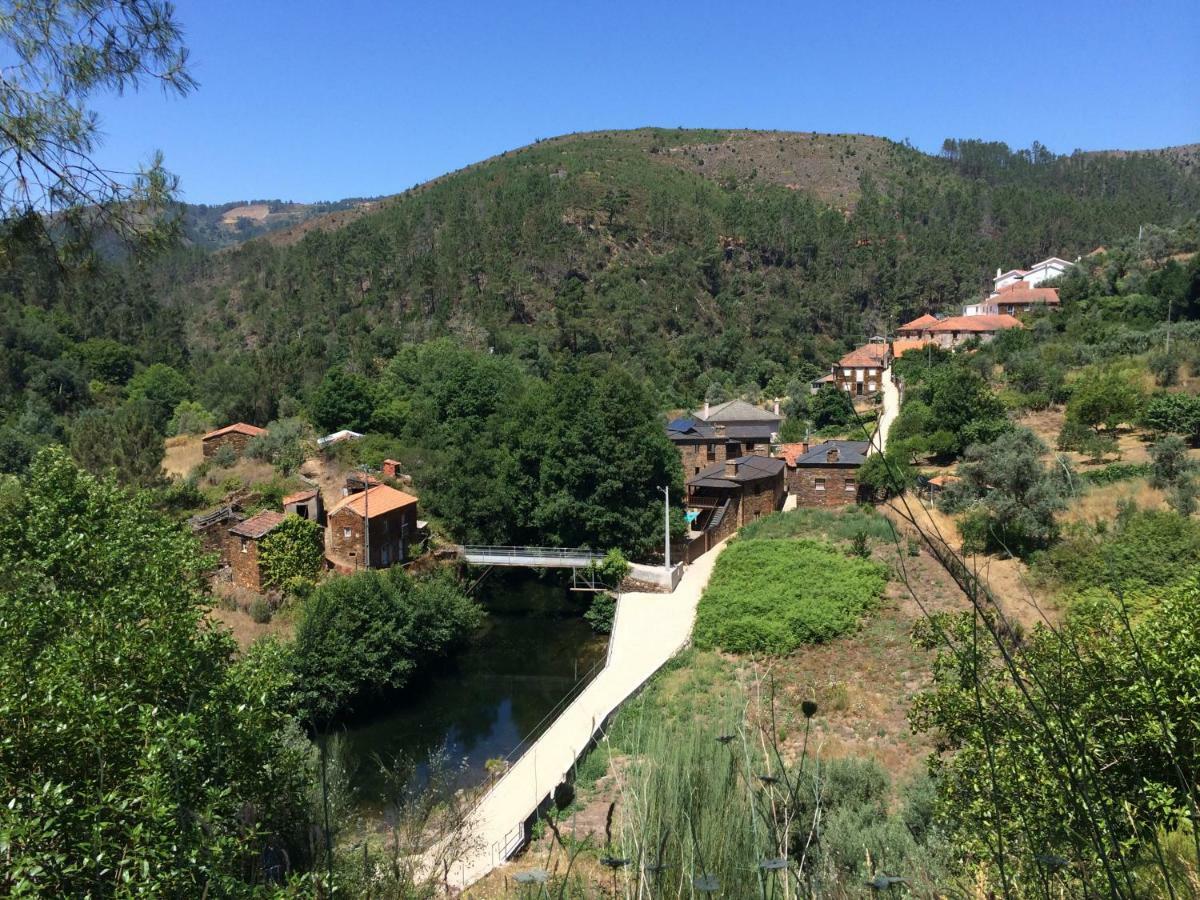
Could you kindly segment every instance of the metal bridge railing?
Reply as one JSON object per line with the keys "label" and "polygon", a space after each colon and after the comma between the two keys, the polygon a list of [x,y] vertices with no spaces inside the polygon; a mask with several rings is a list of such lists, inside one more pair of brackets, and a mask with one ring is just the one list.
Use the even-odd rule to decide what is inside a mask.
{"label": "metal bridge railing", "polygon": [[585,559],[597,561],[604,559],[604,554],[585,548],[570,548],[481,545],[463,545],[462,549],[463,555],[479,557],[545,559]]}

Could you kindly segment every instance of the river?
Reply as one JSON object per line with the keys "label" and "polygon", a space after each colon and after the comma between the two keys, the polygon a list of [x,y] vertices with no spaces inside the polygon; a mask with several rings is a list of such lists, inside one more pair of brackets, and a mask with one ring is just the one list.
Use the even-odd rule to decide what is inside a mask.
{"label": "river", "polygon": [[347,726],[343,743],[344,759],[359,810],[368,815],[380,812],[386,804],[387,782],[378,763],[402,756],[415,763],[418,780],[427,778],[430,756],[444,747],[449,765],[460,770],[455,776],[460,787],[473,787],[487,779],[486,761],[506,757],[524,739],[547,724],[543,719],[606,654],[607,637],[595,634],[582,617],[593,595],[573,592],[552,579],[539,579],[527,570],[494,570],[487,575],[475,595],[488,614],[483,625],[457,657],[369,715]]}

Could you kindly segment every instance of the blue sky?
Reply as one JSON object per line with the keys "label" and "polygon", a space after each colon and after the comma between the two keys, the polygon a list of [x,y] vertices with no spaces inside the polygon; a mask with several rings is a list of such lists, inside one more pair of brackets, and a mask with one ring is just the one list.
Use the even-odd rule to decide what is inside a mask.
{"label": "blue sky", "polygon": [[564,132],[642,126],[742,127],[877,134],[936,151],[947,136],[1002,140],[1019,147],[1039,140],[1054,150],[1157,147],[1200,140],[1200,3],[1108,0],[991,3],[959,2],[642,2],[370,3],[357,0],[177,0],[200,89],[185,98],[166,98],[156,89],[96,102],[106,136],[101,159],[121,169],[161,148],[190,201],[211,203],[255,197],[312,200],[390,193],[501,151]]}

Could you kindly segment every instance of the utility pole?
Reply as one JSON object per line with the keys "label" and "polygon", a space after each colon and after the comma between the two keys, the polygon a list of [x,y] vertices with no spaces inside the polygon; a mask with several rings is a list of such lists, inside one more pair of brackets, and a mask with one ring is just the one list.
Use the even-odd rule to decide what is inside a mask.
{"label": "utility pole", "polygon": [[670,542],[670,525],[669,486],[663,486],[658,489],[664,494],[664,543],[665,547],[664,566],[669,580],[671,569]]}
{"label": "utility pole", "polygon": [[371,487],[371,477],[369,467],[364,463],[360,470],[363,476],[364,494],[363,534],[364,550],[364,559],[363,566],[367,569],[371,569],[369,532],[370,528],[369,507],[369,494]]}

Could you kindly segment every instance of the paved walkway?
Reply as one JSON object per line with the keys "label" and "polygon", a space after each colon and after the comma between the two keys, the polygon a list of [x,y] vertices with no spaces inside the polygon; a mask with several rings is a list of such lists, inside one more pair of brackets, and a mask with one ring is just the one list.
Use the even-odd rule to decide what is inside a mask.
{"label": "paved walkway", "polygon": [[892,425],[899,413],[900,405],[900,398],[898,386],[893,382],[890,367],[882,372],[883,389],[882,394],[883,406],[876,431],[872,438],[871,446],[868,450],[868,454],[885,451],[888,434]]}
{"label": "paved walkway", "polygon": [[697,559],[685,572],[673,593],[629,593],[620,597],[611,637],[607,665],[483,798],[471,815],[467,828],[479,848],[450,867],[449,884],[463,889],[498,867],[523,841],[523,823],[566,776],[605,720],[689,640],[698,602],[724,542]]}

